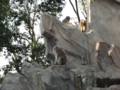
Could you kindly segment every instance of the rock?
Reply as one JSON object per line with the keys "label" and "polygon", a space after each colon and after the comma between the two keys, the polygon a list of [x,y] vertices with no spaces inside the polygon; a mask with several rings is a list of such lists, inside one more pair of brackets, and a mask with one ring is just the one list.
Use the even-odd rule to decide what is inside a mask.
{"label": "rock", "polygon": [[[51,63],[55,62],[53,61],[52,60],[54,60],[54,55],[52,51],[53,46],[58,45],[58,46],[66,51],[68,57],[68,61],[72,62],[78,64],[76,63],[82,64],[84,63],[82,59],[82,57],[87,64],[88,62],[86,56],[87,58],[87,37],[79,30],[77,29],[79,28],[72,28],[68,26],[61,22],[56,18],[46,14],[44,14],[43,16],[42,14],[41,27],[41,32],[44,37],[46,49],[46,54],[49,59],[51,59],[51,61]],[[72,66],[75,67],[77,66]],[[77,48],[78,47],[80,48]]]}
{"label": "rock", "polygon": [[38,64],[34,62],[33,63],[23,62],[22,69],[22,73],[20,74],[14,73],[16,74],[9,73],[6,75],[4,80],[2,84],[2,90],[7,90],[9,87],[9,90],[82,90],[86,89],[85,85],[89,86],[93,85],[94,79],[94,70],[93,65],[89,65],[89,61],[87,57],[87,53],[90,54],[87,51],[88,46],[87,45],[87,36],[76,28],[76,26],[72,28],[68,25],[62,23],[54,17],[50,15],[45,14],[42,16],[41,25],[42,25],[41,30],[43,36],[44,36],[46,48],[47,48],[46,53],[47,57],[52,61],[50,62],[54,62],[54,56],[52,50],[53,46],[58,45],[58,46],[66,51],[68,59],[68,61],[66,65],[53,65],[53,63],[50,67],[46,68],[43,68],[41,64]]}
{"label": "rock", "polygon": [[[76,89],[75,76],[76,74],[77,76],[77,69],[72,70],[66,66],[64,65],[55,65],[48,67],[50,68],[44,69],[44,70],[37,67],[34,66],[36,65],[33,65],[34,67],[35,68],[25,67],[25,63],[22,68],[22,74],[20,74],[14,73],[16,74],[9,73],[7,74],[2,84],[2,90],[9,90],[7,89],[12,90],[74,90]],[[27,63],[25,62],[27,66],[29,64],[30,66],[30,63]],[[80,80],[80,79],[76,77],[76,80]],[[78,87],[80,86],[79,84]]]}
{"label": "rock", "polygon": [[120,90],[120,85],[113,85],[108,88],[89,88],[86,90]]}
{"label": "rock", "polygon": [[1,84],[0,86],[0,90],[3,90],[1,88]]}
{"label": "rock", "polygon": [[[2,83],[1,90],[32,90],[32,89],[29,85],[27,79],[26,80],[25,76],[15,73],[14,74],[10,73],[8,73],[5,77]],[[37,89],[36,88],[36,90],[37,90]]]}
{"label": "rock", "polygon": [[112,44],[117,45],[120,49],[120,37],[119,39],[120,35],[120,29],[119,31],[120,25],[119,26],[120,18],[119,20],[120,16],[120,4],[119,4],[114,1],[118,1],[116,0],[93,0],[95,1],[90,0],[90,4],[89,9],[90,7],[90,12],[87,14],[89,14],[88,17],[89,15],[88,19],[89,21],[87,22],[90,22],[89,26],[89,30],[93,30],[97,31],[98,34],[99,32],[100,37],[101,35],[104,40],[104,42],[109,43],[107,44]]}
{"label": "rock", "polygon": [[119,3],[120,3],[120,0],[114,0]]}
{"label": "rock", "polygon": [[112,45],[112,49],[108,52],[109,56],[112,58],[114,63],[117,68],[120,68],[120,51],[119,47],[118,47],[114,45]]}
{"label": "rock", "polygon": [[[113,49],[110,55],[112,55],[113,58],[110,57],[108,53],[110,52],[111,48],[111,46],[104,42],[99,42],[97,43],[96,44],[96,49],[98,53],[96,57],[98,65],[97,63],[96,76],[96,77],[102,79],[106,79],[107,78],[115,80],[113,79],[119,79],[120,78],[119,74],[120,72],[120,68],[116,66],[120,63],[120,62],[117,57],[117,59],[115,59],[116,57],[114,56],[120,54],[118,53],[115,54],[114,51],[115,53],[115,48]],[[117,51],[120,49],[116,50]]]}

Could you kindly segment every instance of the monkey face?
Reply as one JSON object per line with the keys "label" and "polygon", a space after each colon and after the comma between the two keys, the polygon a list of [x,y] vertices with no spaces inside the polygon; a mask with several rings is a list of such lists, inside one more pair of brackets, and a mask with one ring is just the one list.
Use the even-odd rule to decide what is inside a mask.
{"label": "monkey face", "polygon": [[58,46],[54,46],[53,48],[53,52],[56,52],[58,50]]}
{"label": "monkey face", "polygon": [[68,16],[61,22],[68,23],[70,21],[70,17]]}
{"label": "monkey face", "polygon": [[66,18],[69,22],[70,18],[68,15]]}

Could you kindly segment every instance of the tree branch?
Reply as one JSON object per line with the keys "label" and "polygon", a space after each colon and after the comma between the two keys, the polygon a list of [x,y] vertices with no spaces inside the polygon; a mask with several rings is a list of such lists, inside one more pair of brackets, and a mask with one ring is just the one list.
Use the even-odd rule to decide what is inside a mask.
{"label": "tree branch", "polygon": [[[26,38],[29,38],[24,35],[20,34],[20,36],[19,37],[24,40],[26,40],[30,45],[30,41]],[[24,36],[24,37],[23,38],[23,36]]]}
{"label": "tree branch", "polygon": [[72,0],[69,0],[70,3],[75,13],[77,14],[76,10],[75,10],[74,6],[71,1]]}
{"label": "tree branch", "polygon": [[27,41],[28,41],[29,45],[30,43],[31,42],[27,39],[23,37],[20,38],[23,39]]}
{"label": "tree branch", "polygon": [[81,10],[81,12],[87,21],[87,18],[83,12]]}
{"label": "tree branch", "polygon": [[83,9],[86,15],[87,15],[87,10],[86,12],[85,4],[83,0],[81,0],[82,2]]}
{"label": "tree branch", "polygon": [[33,29],[34,27],[35,18],[36,12],[36,7],[37,9],[36,5],[36,3],[34,9],[34,14],[32,22],[32,26],[31,24],[32,28],[32,38],[35,39],[35,34]]}
{"label": "tree branch", "polygon": [[78,20],[79,23],[80,21],[80,20],[78,8],[77,0],[75,0],[76,8],[77,13],[76,13]]}
{"label": "tree branch", "polygon": [[70,3],[78,19],[78,23],[80,20],[79,13],[78,9],[77,0],[75,0],[76,7],[76,11],[75,8],[72,2],[70,1],[72,0],[69,0]]}

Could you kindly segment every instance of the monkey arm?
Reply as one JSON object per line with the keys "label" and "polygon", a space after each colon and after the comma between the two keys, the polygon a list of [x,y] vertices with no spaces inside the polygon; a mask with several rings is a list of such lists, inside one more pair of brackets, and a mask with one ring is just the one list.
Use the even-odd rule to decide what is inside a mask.
{"label": "monkey arm", "polygon": [[57,64],[58,54],[55,54],[55,63],[53,64]]}
{"label": "monkey arm", "polygon": [[62,58],[60,56],[57,61],[57,64],[60,65],[62,64],[61,61]]}

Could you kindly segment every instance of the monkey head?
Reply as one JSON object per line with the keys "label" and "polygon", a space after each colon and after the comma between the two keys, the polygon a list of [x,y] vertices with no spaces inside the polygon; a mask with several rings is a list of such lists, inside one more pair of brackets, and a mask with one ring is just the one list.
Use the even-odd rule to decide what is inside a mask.
{"label": "monkey head", "polygon": [[70,17],[68,16],[61,22],[68,23],[70,21]]}
{"label": "monkey head", "polygon": [[55,52],[58,51],[59,47],[58,46],[54,46],[53,49],[53,53],[57,53]]}
{"label": "monkey head", "polygon": [[70,21],[70,17],[68,16],[65,18],[69,21]]}

